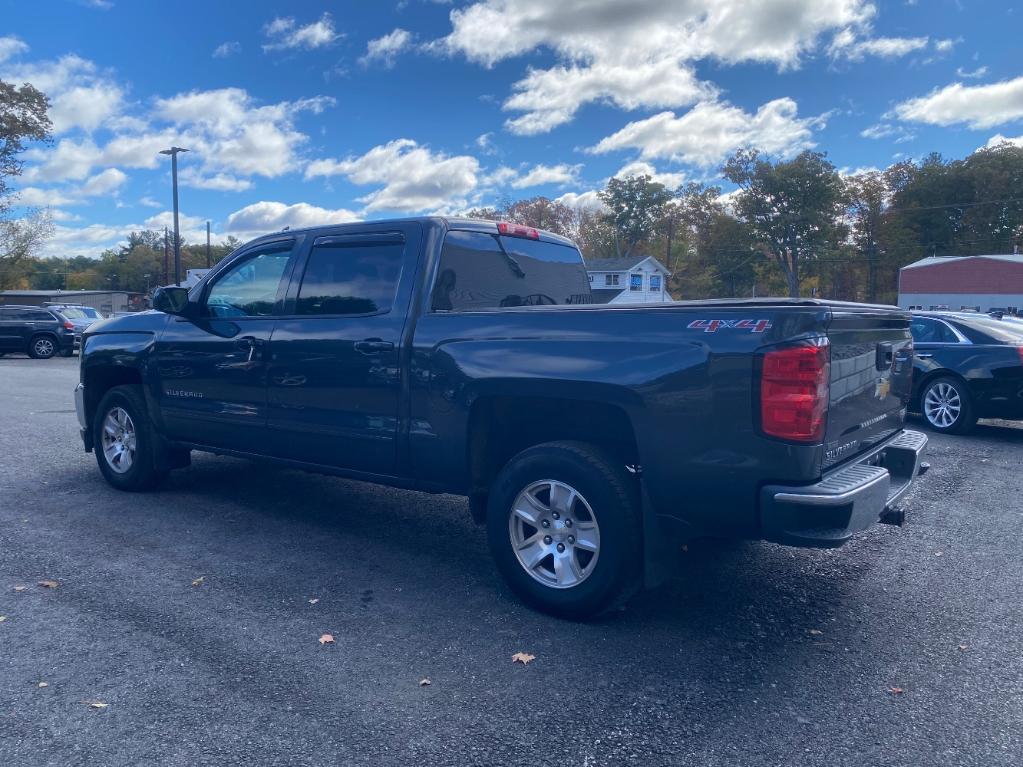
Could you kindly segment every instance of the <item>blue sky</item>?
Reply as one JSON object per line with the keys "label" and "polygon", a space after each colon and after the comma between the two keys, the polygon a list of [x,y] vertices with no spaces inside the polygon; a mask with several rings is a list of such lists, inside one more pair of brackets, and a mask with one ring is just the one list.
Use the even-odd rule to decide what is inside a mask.
{"label": "blue sky", "polygon": [[181,205],[185,238],[198,240],[208,218],[217,237],[232,234],[243,239],[277,228],[411,213],[456,212],[495,201],[543,194],[579,206],[591,205],[608,176],[647,172],[673,186],[685,180],[716,181],[722,158],[739,147],[755,146],[783,158],[809,146],[826,151],[838,167],[852,171],[936,152],[959,158],[1001,136],[1023,144],[1023,74],[1018,37],[1023,7],[980,0],[630,0],[380,0],[376,2],[153,2],[142,0],[0,0],[0,79],[32,82],[52,98],[56,140],[28,152],[20,202],[51,208],[57,225],[47,251],[57,255],[96,254],[139,227],[159,228],[170,221],[169,161],[156,152],[172,143],[193,150],[181,156]]}

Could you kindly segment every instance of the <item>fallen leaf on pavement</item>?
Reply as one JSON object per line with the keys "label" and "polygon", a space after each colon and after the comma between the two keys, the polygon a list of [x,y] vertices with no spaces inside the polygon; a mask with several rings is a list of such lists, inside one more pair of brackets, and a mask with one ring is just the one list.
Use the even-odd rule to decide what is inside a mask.
{"label": "fallen leaf on pavement", "polygon": [[90,708],[95,709],[104,709],[110,706],[108,705],[110,704],[96,700],[92,701],[83,701],[83,703],[87,704]]}
{"label": "fallen leaf on pavement", "polygon": [[319,637],[319,644],[324,645],[330,643],[335,643],[334,636],[328,633],[325,633]]}
{"label": "fallen leaf on pavement", "polygon": [[21,592],[25,591],[27,587],[23,585],[17,585],[12,588],[16,592]]}
{"label": "fallen leaf on pavement", "polygon": [[965,644],[961,644],[957,646],[960,651],[964,651],[968,649],[968,645]]}
{"label": "fallen leaf on pavement", "polygon": [[198,587],[203,584],[205,579],[204,576],[200,576],[192,581],[191,584],[194,587]]}
{"label": "fallen leaf on pavement", "polygon": [[810,635],[818,636],[823,635],[824,632],[822,630],[814,629],[810,629],[809,632]]}
{"label": "fallen leaf on pavement", "polygon": [[903,688],[899,687],[891,687],[890,689],[889,687],[889,692],[895,695],[900,695],[904,692]]}
{"label": "fallen leaf on pavement", "polygon": [[428,678],[424,678],[419,681],[419,686],[430,686],[432,683],[430,679]]}
{"label": "fallen leaf on pavement", "polygon": [[0,615],[0,623],[6,621],[7,617],[2,615]]}
{"label": "fallen leaf on pavement", "polygon": [[520,652],[518,652],[512,655],[512,663],[521,663],[522,665],[526,665],[532,661],[535,660],[535,656],[531,654]]}
{"label": "fallen leaf on pavement", "polygon": [[57,588],[60,584],[56,581],[52,580],[43,580],[38,582],[38,585],[42,587],[53,589]]}
{"label": "fallen leaf on pavement", "polygon": [[38,683],[38,687],[41,688],[45,688],[49,686],[48,682],[43,681]]}
{"label": "fallen leaf on pavement", "polygon": [[319,598],[313,598],[308,600],[308,604],[314,605],[318,603],[320,601]]}

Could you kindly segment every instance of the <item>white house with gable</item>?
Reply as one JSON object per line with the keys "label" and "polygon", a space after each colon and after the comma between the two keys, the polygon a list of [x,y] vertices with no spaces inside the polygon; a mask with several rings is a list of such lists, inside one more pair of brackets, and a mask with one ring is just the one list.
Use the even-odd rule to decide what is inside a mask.
{"label": "white house with gable", "polygon": [[594,303],[625,304],[669,302],[673,301],[667,289],[667,280],[670,275],[670,271],[652,256],[640,256],[626,258],[596,259],[586,259],[586,267]]}

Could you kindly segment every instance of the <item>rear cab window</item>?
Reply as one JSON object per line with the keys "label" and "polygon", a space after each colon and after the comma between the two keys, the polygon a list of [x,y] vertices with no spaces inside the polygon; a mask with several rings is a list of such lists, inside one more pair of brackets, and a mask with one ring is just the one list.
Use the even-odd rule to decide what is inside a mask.
{"label": "rear cab window", "polygon": [[431,297],[431,309],[438,312],[473,311],[528,306],[578,304],[591,303],[590,283],[579,251],[571,245],[477,231],[449,230],[446,235]]}

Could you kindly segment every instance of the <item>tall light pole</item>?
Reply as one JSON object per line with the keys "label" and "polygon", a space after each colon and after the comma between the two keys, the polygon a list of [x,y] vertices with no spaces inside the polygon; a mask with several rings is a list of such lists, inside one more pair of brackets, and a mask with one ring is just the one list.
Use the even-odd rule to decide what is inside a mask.
{"label": "tall light pole", "polygon": [[175,284],[180,284],[181,278],[180,240],[179,221],[178,191],[177,172],[177,153],[190,151],[188,149],[172,146],[169,150],[161,150],[159,154],[170,155],[172,159],[173,214],[175,235],[174,246],[174,262]]}

